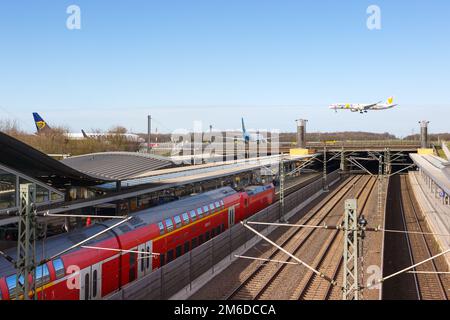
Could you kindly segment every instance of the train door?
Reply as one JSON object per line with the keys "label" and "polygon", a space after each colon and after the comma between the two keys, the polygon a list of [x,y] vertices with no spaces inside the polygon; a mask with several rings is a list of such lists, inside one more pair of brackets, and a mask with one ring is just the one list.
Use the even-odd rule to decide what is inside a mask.
{"label": "train door", "polygon": [[92,266],[90,266],[80,271],[80,300],[96,300],[101,299],[102,277],[102,265],[103,264],[99,263]]}
{"label": "train door", "polygon": [[138,279],[145,275],[146,259],[147,255],[146,254],[146,243],[139,245],[137,250],[138,250],[137,267],[138,265]]}
{"label": "train door", "polygon": [[235,210],[234,206],[228,209],[228,226],[231,227],[235,224]]}
{"label": "train door", "polygon": [[[136,280],[136,271],[139,271],[138,266],[136,265],[138,260],[137,258],[137,254],[134,252],[130,252],[129,255],[129,282]],[[129,249],[132,251],[136,251],[137,249],[137,247],[136,247]]]}
{"label": "train door", "polygon": [[147,255],[145,261],[145,270],[146,274],[151,273],[152,271],[153,256],[151,255],[153,251],[152,241],[148,241],[146,244],[146,250],[145,250]]}

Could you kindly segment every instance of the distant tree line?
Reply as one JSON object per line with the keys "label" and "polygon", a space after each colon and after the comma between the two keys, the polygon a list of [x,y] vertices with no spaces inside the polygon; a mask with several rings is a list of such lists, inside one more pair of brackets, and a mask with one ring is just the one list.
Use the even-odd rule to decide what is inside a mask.
{"label": "distant tree line", "polygon": [[[438,133],[436,134],[430,134],[428,135],[429,139],[429,141],[450,141],[450,133]],[[406,140],[420,140],[420,134],[413,134],[415,135],[410,135],[404,138]]]}
{"label": "distant tree line", "polygon": [[[64,154],[77,155],[91,153],[111,151],[125,151],[136,152],[142,147],[139,142],[127,140],[122,134],[127,133],[127,129],[121,126],[116,126],[107,131],[112,134],[101,138],[90,138],[79,140],[72,140],[67,138],[68,128],[60,127],[52,127],[52,129],[44,133],[36,134],[30,134],[20,129],[16,121],[6,120],[0,119],[0,131],[5,133],[47,154]],[[306,140],[311,142],[330,141],[353,141],[376,140],[400,140],[395,135],[388,133],[378,133],[358,131],[346,131],[344,132],[314,132],[306,134]],[[172,135],[167,133],[153,133],[151,137],[151,143],[164,143],[172,141]],[[296,143],[297,139],[297,132],[284,132],[279,134],[279,140],[283,143]],[[440,134],[429,134],[429,140],[434,141],[443,140],[450,141],[450,133],[442,133]],[[419,140],[420,136],[418,134],[406,136],[403,140]],[[147,140],[147,134],[137,134],[142,138]],[[93,130],[93,132],[102,132],[99,130]]]}
{"label": "distant tree line", "polygon": [[67,134],[69,130],[63,127],[52,127],[52,129],[38,134],[29,134],[19,128],[17,122],[8,120],[0,120],[0,131],[5,133],[29,145],[46,154],[64,154],[77,155],[100,152],[113,151],[128,151],[133,152],[139,150],[139,142],[129,141],[123,136],[118,135],[115,133],[126,133],[126,128],[117,126],[108,131],[112,134],[105,137],[99,138],[90,138],[79,140],[68,139]]}

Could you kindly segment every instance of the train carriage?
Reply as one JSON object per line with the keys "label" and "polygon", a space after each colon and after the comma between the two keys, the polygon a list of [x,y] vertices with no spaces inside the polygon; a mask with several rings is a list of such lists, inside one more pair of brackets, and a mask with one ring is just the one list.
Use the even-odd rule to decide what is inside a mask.
{"label": "train carriage", "polygon": [[[249,217],[272,203],[275,194],[273,185],[250,187],[240,193],[229,187],[226,187],[188,197],[132,214],[132,218],[127,222],[64,254],[36,268],[36,284],[38,299],[63,300],[75,299],[88,300],[100,299],[179,257],[224,231],[240,221]],[[51,257],[115,224],[118,220],[108,220],[85,228],[48,238],[44,244],[39,240],[36,245],[37,261],[42,261],[42,257]],[[0,300],[16,299],[16,276],[14,266],[4,258],[0,256]],[[13,249],[6,253],[14,258],[17,251]],[[20,279],[21,284],[25,279]]]}

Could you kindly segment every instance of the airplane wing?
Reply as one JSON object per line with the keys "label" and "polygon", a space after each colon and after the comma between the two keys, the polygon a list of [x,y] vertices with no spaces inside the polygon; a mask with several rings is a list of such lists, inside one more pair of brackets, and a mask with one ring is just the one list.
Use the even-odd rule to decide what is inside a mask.
{"label": "airplane wing", "polygon": [[383,101],[379,101],[379,102],[373,104],[367,105],[362,106],[362,109],[365,110],[371,109],[373,107],[377,105]]}

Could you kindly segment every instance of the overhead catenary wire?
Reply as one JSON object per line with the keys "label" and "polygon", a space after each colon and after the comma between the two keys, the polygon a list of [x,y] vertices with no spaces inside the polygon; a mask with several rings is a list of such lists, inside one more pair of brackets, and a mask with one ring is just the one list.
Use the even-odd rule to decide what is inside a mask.
{"label": "overhead catenary wire", "polygon": [[248,220],[247,224],[259,225],[272,226],[292,227],[304,228],[321,229],[343,229],[339,226],[330,226],[323,224],[325,225],[311,225],[299,224],[279,223],[258,222],[249,221]]}
{"label": "overhead catenary wire", "polygon": [[91,249],[98,250],[111,251],[118,252],[131,253],[135,253],[147,256],[159,256],[160,254],[161,253],[157,253],[142,251],[131,250],[121,249],[110,248],[91,246],[81,246],[81,248]]}
{"label": "overhead catenary wire", "polygon": [[16,261],[10,256],[4,252],[0,250],[0,255],[4,257],[7,261],[15,265],[16,263]]}
{"label": "overhead catenary wire", "polygon": [[300,263],[296,262],[283,261],[279,260],[271,259],[260,258],[247,256],[237,255],[233,255],[237,258],[241,258],[244,259],[260,261],[265,262],[269,262],[285,264],[297,265],[301,265]]}
{"label": "overhead catenary wire", "polygon": [[450,274],[450,272],[442,272],[436,271],[438,272],[432,271],[409,271],[406,273],[417,274]]}
{"label": "overhead catenary wire", "polygon": [[396,233],[409,234],[413,234],[430,235],[439,236],[450,237],[450,234],[446,234],[429,232],[411,231],[398,230],[379,228],[377,228],[377,231],[379,231],[391,233]]}
{"label": "overhead catenary wire", "polygon": [[48,211],[43,214],[44,217],[65,217],[84,218],[89,218],[108,219],[124,219],[128,217],[126,216],[112,216],[92,215],[83,215],[63,214],[52,214]]}
{"label": "overhead catenary wire", "polygon": [[334,286],[338,285],[337,284],[337,280],[332,279],[323,273],[315,269],[311,266],[305,262],[301,260],[280,246],[251,227],[244,221],[241,221],[241,223],[244,227],[248,229],[254,233],[259,236],[267,242],[271,244],[281,251],[283,252],[296,261],[304,266],[315,274],[329,282]]}
{"label": "overhead catenary wire", "polygon": [[405,268],[390,275],[379,279],[375,281],[371,284],[365,287],[369,289],[379,284],[386,281],[387,280],[399,275],[407,272],[412,269],[416,268],[416,267],[426,263],[446,254],[450,252],[450,249],[447,249],[447,250],[431,257],[424,260],[409,267]]}
{"label": "overhead catenary wire", "polygon": [[42,264],[52,260],[64,254],[65,253],[74,249],[81,246],[91,240],[111,230],[132,219],[132,217],[129,217],[111,226],[106,229],[99,232],[76,244],[65,249],[49,258],[45,259],[38,264]]}
{"label": "overhead catenary wire", "polygon": [[[335,226],[331,225],[314,225],[296,224],[282,223],[278,223],[258,222],[248,221],[247,224],[262,225],[270,226],[293,227],[303,228],[324,229],[335,230],[337,229],[342,230],[346,230],[345,227],[339,225]],[[428,232],[424,232],[410,231],[399,230],[387,229],[379,227],[362,227],[358,230],[364,231],[383,232],[393,233],[412,234],[434,235],[441,236],[450,236],[450,234],[444,234]],[[348,229],[351,230],[353,229]]]}

